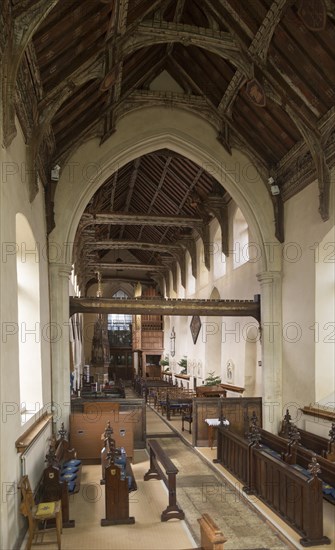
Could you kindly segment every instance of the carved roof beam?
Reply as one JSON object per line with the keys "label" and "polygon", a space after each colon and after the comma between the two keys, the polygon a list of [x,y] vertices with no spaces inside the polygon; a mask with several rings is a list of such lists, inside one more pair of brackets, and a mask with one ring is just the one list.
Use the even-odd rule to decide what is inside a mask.
{"label": "carved roof beam", "polygon": [[[49,130],[53,118],[63,103],[73,94],[77,87],[92,79],[101,78],[103,74],[103,59],[99,59],[91,60],[74,73],[71,77],[62,83],[62,85],[41,100],[38,106],[38,113],[32,135],[29,145],[31,157],[31,162],[35,165],[40,146],[46,134]],[[38,189],[37,184],[32,183],[30,194],[32,201],[35,196]]]}
{"label": "carved roof beam", "polygon": [[[136,82],[129,87],[117,101],[113,102],[109,102],[102,110],[100,114],[101,117],[106,117],[111,115],[111,119],[112,125],[109,131],[105,131],[100,143],[103,143],[115,130],[115,126],[118,116],[120,116],[119,112],[124,104],[126,100],[132,93],[135,90],[154,74],[162,67],[164,66],[166,60],[165,57],[158,60],[155,64],[151,66],[143,72]],[[127,80],[127,77],[123,81],[124,84]]]}
{"label": "carved roof beam", "polygon": [[209,272],[210,270],[210,238],[209,224],[203,224],[197,228],[197,230],[202,239],[204,251],[204,260],[205,266]]}
{"label": "carved roof beam", "polygon": [[[241,41],[241,30],[245,36],[252,39],[253,35],[247,24],[243,20],[240,13],[236,12],[230,2],[226,0],[220,0],[217,2],[214,0],[205,0],[205,5],[207,5],[209,9],[230,31],[237,41]],[[221,6],[225,11],[224,16],[219,8]]]}
{"label": "carved roof beam", "polygon": [[[319,211],[322,219],[325,221],[329,218],[329,204],[330,182],[330,175],[329,168],[327,164],[325,152],[322,145],[322,136],[317,126],[312,126],[302,117],[302,113],[293,108],[288,102],[283,102],[282,97],[274,91],[271,94],[272,99],[278,104],[282,106],[295,124],[301,134],[311,153],[314,162],[319,188]],[[279,204],[277,200],[274,204],[276,219],[276,227],[278,232],[283,225],[283,221],[276,218],[279,213],[283,216],[283,204]],[[279,170],[275,172],[278,174]]]}
{"label": "carved roof beam", "polygon": [[184,251],[182,249],[181,251],[179,250],[177,254],[178,261],[180,269],[181,275],[181,284],[186,290],[186,256]]}
{"label": "carved roof beam", "polygon": [[147,90],[135,90],[129,96],[115,108],[115,119],[119,118],[123,114],[131,110],[136,109],[140,106],[150,106],[154,105],[161,106],[172,105],[192,112],[196,112],[199,116],[203,116],[207,122],[210,122],[215,129],[220,132],[222,128],[222,120],[212,106],[210,107],[203,96],[170,92],[166,92]]}
{"label": "carved roof beam", "polygon": [[[290,101],[310,125],[315,124],[316,120],[314,115],[317,115],[315,108],[298,88],[294,86],[287,76],[281,73],[276,64],[276,60],[271,58],[268,61],[268,53],[271,39],[275,30],[287,8],[292,4],[292,0],[274,0],[255,36],[252,36],[252,42],[249,48],[246,41],[243,37],[239,42],[242,50],[249,59],[249,72],[244,70],[243,67],[237,67],[238,71],[228,87],[225,94],[222,99],[219,107],[221,111],[228,109],[228,113],[231,113],[234,102],[241,87],[243,86],[245,79],[250,80],[254,77],[253,72],[253,64],[257,67],[263,75],[276,89],[284,99],[290,98]],[[240,14],[234,10],[227,0],[220,0],[220,2],[228,14],[229,14],[242,25]],[[224,22],[228,27],[235,37],[235,32],[228,19]],[[210,5],[210,0],[206,1]],[[249,38],[251,38],[249,29]]]}
{"label": "carved roof beam", "polygon": [[93,120],[80,130],[76,133],[71,135],[71,137],[58,146],[55,157],[53,160],[54,165],[57,163],[61,166],[65,165],[67,161],[78,148],[81,144],[93,137],[95,138],[102,135],[102,120],[96,118]]}
{"label": "carved roof beam", "polygon": [[248,60],[240,46],[233,38],[230,33],[175,23],[157,22],[151,22],[147,24],[143,23],[137,28],[137,34],[131,37],[127,36],[119,39],[120,57],[124,57],[141,48],[163,43],[172,43],[176,42],[184,44],[185,46],[194,45],[212,52],[229,61],[235,66],[247,74],[250,72]]}
{"label": "carved roof beam", "polygon": [[[203,172],[203,168],[199,168],[199,169],[196,175],[190,185],[187,192],[184,197],[179,206],[176,214],[180,213],[183,207],[188,200],[192,192],[199,180]],[[201,224],[199,224],[195,226],[193,226],[198,232],[201,237],[202,237],[201,232],[200,233],[202,227],[204,223],[204,219],[202,217],[201,219]],[[160,239],[161,243],[164,239],[167,233],[168,229],[166,229],[163,233]],[[205,247],[205,242],[204,245]]]}
{"label": "carved roof beam", "polygon": [[118,176],[118,170],[116,170],[113,176],[113,180],[110,198],[110,210],[112,211],[114,208],[115,193],[116,191]]}
{"label": "carved roof beam", "polygon": [[[174,16],[173,21],[175,23],[180,23],[181,17],[182,17],[186,1],[187,0],[177,0]],[[172,54],[174,44],[173,43],[169,43],[166,48],[166,52],[167,56]]]}
{"label": "carved roof beam", "polygon": [[287,9],[287,8],[293,4],[295,0],[273,0],[273,1],[270,7],[249,48],[251,55],[257,55],[260,60],[265,64],[267,60],[268,52],[273,35],[276,29]]}
{"label": "carved roof beam", "polygon": [[[26,8],[15,17],[15,10],[12,25],[12,32],[4,54],[3,73],[3,93],[2,97],[3,127],[4,140],[5,148],[9,146],[16,135],[14,99],[17,76],[22,57],[32,37],[42,22],[57,3],[59,0],[40,0],[33,4],[27,3]],[[23,3],[21,1],[21,9]]]}
{"label": "carved roof beam", "polygon": [[[165,162],[165,165],[162,172],[159,183],[158,184],[155,192],[151,200],[150,204],[148,208],[148,214],[150,214],[157,198],[161,190],[164,183],[167,172],[170,164],[172,160],[172,157],[168,157]],[[139,233],[138,238],[140,241],[144,227],[144,226],[142,226]]]}
{"label": "carved roof beam", "polygon": [[[113,105],[113,109],[117,110],[120,105],[136,90],[147,80],[148,80],[152,77],[164,66],[166,61],[166,56],[160,59],[156,62],[150,67],[145,69],[142,74],[137,80],[137,81],[130,86],[128,88],[119,99],[118,102]],[[125,78],[123,83],[127,83],[127,78]]]}
{"label": "carved roof beam", "polygon": [[146,314],[161,315],[180,315],[191,316],[196,313],[205,316],[250,316],[260,322],[260,302],[257,295],[254,300],[218,300],[166,299],[158,297],[142,298],[138,298],[123,300],[108,298],[82,298],[70,297],[70,315],[77,313],[128,313],[136,315]]}
{"label": "carved roof beam", "polygon": [[[256,56],[265,64],[267,60],[268,52],[272,38],[276,28],[287,8],[292,2],[292,0],[274,0],[263,21],[252,41],[249,47],[249,52],[251,56]],[[232,111],[233,105],[239,91],[246,81],[246,76],[242,71],[237,70],[233,78],[229,84],[219,106],[219,110],[225,112],[230,116]],[[228,7],[226,2],[224,2],[226,8]]]}
{"label": "carved roof beam", "polygon": [[[123,74],[123,60],[119,60],[118,53],[116,45],[117,37],[124,34],[126,30],[129,4],[129,0],[121,0],[118,2],[114,2],[109,31],[107,41],[109,36],[112,40],[108,42],[108,49],[106,53],[107,61],[106,65],[105,78],[113,67],[118,67],[116,79],[112,87],[108,93],[107,105],[118,102],[121,94],[121,89]],[[109,111],[105,116],[105,131],[102,138],[102,142],[106,140],[115,130],[115,121],[113,115],[109,117]]]}
{"label": "carved roof beam", "polygon": [[209,195],[207,199],[204,203],[205,208],[214,215],[218,221],[220,226],[221,232],[222,253],[227,257],[229,256],[229,239],[228,216],[228,208],[224,198],[216,196]]}
{"label": "carved roof beam", "polygon": [[311,130],[290,106],[286,104],[286,111],[294,122],[301,133],[310,150],[315,166],[317,175],[319,190],[319,211],[321,218],[325,221],[329,219],[330,178],[330,172],[328,167],[324,150],[322,145],[320,132],[317,129]]}
{"label": "carved roof beam", "polygon": [[153,14],[164,4],[163,0],[152,0],[150,4],[150,5],[145,8],[140,10],[140,14],[131,24],[127,26],[127,34],[133,34],[134,32],[146,17],[148,15],[153,12]]}
{"label": "carved roof beam", "polygon": [[194,217],[194,218],[182,216],[166,216],[139,214],[126,214],[117,212],[115,213],[97,213],[93,215],[88,214],[84,214],[82,218],[82,228],[86,227],[90,225],[102,224],[115,225],[155,225],[163,227],[168,227],[172,226],[179,227],[188,227],[195,228],[203,223],[203,219]]}
{"label": "carved roof beam", "polygon": [[[126,202],[124,206],[124,212],[128,212],[133,194],[141,161],[141,156],[134,160],[133,169],[130,179],[128,187],[128,191],[126,199]],[[125,227],[124,225],[120,228],[119,239],[122,239]]]}
{"label": "carved roof beam", "polygon": [[[268,167],[265,160],[262,158],[260,156],[244,138],[238,131],[235,126],[232,122],[227,116],[222,113],[220,113],[221,118],[224,123],[228,125],[228,126],[231,131],[231,140],[235,135],[237,139],[235,140],[241,143],[244,151],[248,157],[252,162],[257,162],[257,167],[262,175],[267,178],[268,174]],[[190,83],[198,92],[204,99],[208,105],[217,118],[217,111],[215,106],[208,98],[201,89],[196,83],[188,74],[177,62],[173,61],[173,62],[178,69]],[[221,128],[218,134],[218,139],[222,144],[221,138]]]}
{"label": "carved roof beam", "polygon": [[197,257],[196,250],[196,244],[194,240],[185,235],[180,235],[178,241],[182,247],[183,247],[189,252],[191,259],[192,274],[196,279],[198,275]]}
{"label": "carved roof beam", "polygon": [[124,262],[120,263],[116,262],[98,262],[92,264],[90,263],[86,264],[88,269],[93,270],[125,270],[148,271],[146,272],[154,271],[152,272],[159,271],[164,271],[167,267],[164,265],[145,264]]}
{"label": "carved roof beam", "polygon": [[165,244],[133,241],[131,240],[108,240],[106,241],[95,241],[97,242],[87,241],[82,243],[83,248],[98,250],[117,250],[124,249],[149,250],[153,250],[159,252],[166,252],[176,257],[183,251],[181,245]]}
{"label": "carved roof beam", "polygon": [[[144,284],[148,285],[152,283],[152,279],[146,278],[140,274],[139,274],[135,277],[130,277],[124,276],[123,278],[120,274],[113,276],[104,276],[103,281],[105,283],[107,283],[117,281],[124,282],[132,284],[136,284],[139,280],[142,284]],[[87,280],[86,285],[86,290],[85,294],[86,294],[90,286],[91,286],[97,283],[96,277],[92,277],[92,278]]]}

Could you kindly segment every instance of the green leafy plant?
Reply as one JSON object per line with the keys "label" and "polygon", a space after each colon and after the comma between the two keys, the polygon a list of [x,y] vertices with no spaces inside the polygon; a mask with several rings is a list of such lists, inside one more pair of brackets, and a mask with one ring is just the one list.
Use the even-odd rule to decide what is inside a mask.
{"label": "green leafy plant", "polygon": [[209,372],[207,377],[205,380],[205,385],[208,386],[212,386],[221,384],[221,378],[220,376],[216,376],[214,371],[210,372]]}
{"label": "green leafy plant", "polygon": [[181,368],[180,374],[186,375],[187,373],[187,358],[185,355],[178,363],[178,364]]}
{"label": "green leafy plant", "polygon": [[[159,363],[160,365],[164,367],[168,367],[169,365],[169,358],[170,357],[166,356],[160,360]],[[169,369],[164,369],[167,370]]]}

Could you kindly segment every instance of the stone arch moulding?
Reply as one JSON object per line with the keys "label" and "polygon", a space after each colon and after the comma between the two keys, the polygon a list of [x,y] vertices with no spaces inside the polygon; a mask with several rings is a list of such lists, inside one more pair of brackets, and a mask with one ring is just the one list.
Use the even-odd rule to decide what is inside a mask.
{"label": "stone arch moulding", "polygon": [[167,148],[183,155],[210,172],[223,186],[241,209],[252,232],[255,243],[258,248],[262,271],[281,271],[281,248],[274,234],[273,210],[272,203],[265,185],[255,167],[240,151],[233,149],[232,156],[228,154],[218,142],[215,130],[205,121],[194,114],[177,109],[152,107],[130,112],[120,120],[117,131],[100,146],[99,139],[93,139],[81,145],[62,169],[55,196],[55,227],[49,236],[49,241],[55,252],[50,259],[51,263],[60,263],[71,264],[74,239],[81,216],[89,200],[101,185],[119,168],[140,156],[163,148]]}

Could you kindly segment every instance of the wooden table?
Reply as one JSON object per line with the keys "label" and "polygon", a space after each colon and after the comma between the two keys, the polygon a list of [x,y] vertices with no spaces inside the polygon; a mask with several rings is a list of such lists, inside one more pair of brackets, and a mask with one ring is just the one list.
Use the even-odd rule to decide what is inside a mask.
{"label": "wooden table", "polygon": [[221,397],[219,396],[227,397],[227,391],[235,392],[242,394],[245,390],[245,388],[240,387],[228,384],[218,384],[220,385],[208,386],[204,386],[206,385],[196,387],[196,397]]}

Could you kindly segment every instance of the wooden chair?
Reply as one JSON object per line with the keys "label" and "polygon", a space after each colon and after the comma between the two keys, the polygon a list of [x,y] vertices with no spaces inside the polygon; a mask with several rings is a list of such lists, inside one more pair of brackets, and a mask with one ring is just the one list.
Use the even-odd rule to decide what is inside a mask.
{"label": "wooden chair", "polygon": [[182,431],[184,431],[184,422],[188,422],[189,424],[189,434],[191,434],[191,426],[193,418],[192,417],[192,406],[191,404],[188,408],[182,411]]}
{"label": "wooden chair", "polygon": [[58,549],[61,550],[62,517],[61,501],[60,500],[52,502],[43,502],[35,506],[34,498],[27,474],[21,478],[20,485],[22,495],[22,501],[20,509],[21,513],[26,517],[28,517],[29,527],[29,535],[26,547],[26,550],[30,550],[33,543],[34,535],[37,533],[39,522],[46,522],[47,520],[54,519],[56,523],[56,528]]}

